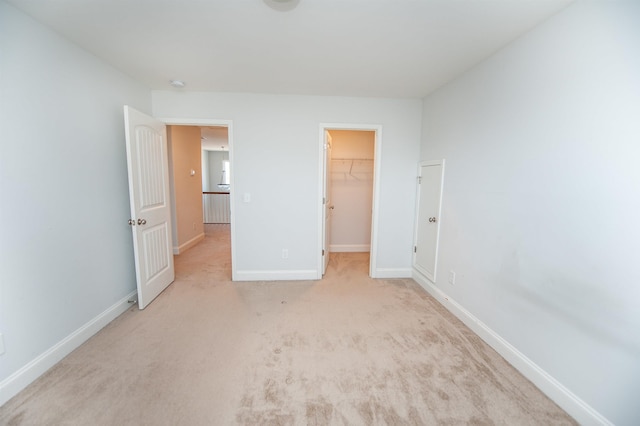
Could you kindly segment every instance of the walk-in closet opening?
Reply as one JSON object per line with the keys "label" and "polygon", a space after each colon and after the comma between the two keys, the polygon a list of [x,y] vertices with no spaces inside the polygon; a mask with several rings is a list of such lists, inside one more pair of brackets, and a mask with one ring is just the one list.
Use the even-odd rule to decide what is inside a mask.
{"label": "walk-in closet opening", "polygon": [[324,218],[323,222],[324,252],[323,261],[328,261],[341,253],[369,253],[369,275],[374,277],[373,270],[375,247],[375,204],[376,146],[378,142],[379,129],[375,127],[363,128],[337,128],[328,126],[324,129],[323,204]]}

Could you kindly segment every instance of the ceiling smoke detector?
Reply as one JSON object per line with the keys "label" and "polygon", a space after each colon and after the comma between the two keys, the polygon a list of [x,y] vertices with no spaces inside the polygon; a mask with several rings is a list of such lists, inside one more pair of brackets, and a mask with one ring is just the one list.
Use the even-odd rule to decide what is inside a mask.
{"label": "ceiling smoke detector", "polygon": [[172,87],[178,88],[182,88],[185,87],[185,82],[180,80],[170,80],[169,83]]}

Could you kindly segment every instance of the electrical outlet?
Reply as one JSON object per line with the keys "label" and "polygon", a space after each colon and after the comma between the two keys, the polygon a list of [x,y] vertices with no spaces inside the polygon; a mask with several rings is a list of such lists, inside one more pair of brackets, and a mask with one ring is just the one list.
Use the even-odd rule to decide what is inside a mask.
{"label": "electrical outlet", "polygon": [[196,231],[196,223],[193,223],[192,227],[194,231],[195,229]]}
{"label": "electrical outlet", "polygon": [[5,348],[4,344],[3,335],[4,334],[0,333],[0,355],[3,355],[5,352]]}
{"label": "electrical outlet", "polygon": [[450,284],[454,285],[455,283],[456,277],[456,273],[452,270],[450,271],[449,272],[449,276],[448,280]]}
{"label": "electrical outlet", "polygon": [[282,258],[284,259],[288,259],[288,249],[283,249],[282,252]]}

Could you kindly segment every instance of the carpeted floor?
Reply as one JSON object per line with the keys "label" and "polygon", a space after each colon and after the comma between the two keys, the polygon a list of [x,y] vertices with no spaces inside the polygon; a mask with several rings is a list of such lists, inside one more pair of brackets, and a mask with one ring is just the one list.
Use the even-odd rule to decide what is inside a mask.
{"label": "carpeted floor", "polygon": [[534,425],[576,424],[573,420],[410,279],[376,280],[368,279],[368,253],[333,253],[328,271],[323,281],[231,283],[228,225],[206,225],[207,236],[201,244],[176,258],[176,281],[143,311],[131,308],[0,409],[0,424],[21,425],[405,425]]}

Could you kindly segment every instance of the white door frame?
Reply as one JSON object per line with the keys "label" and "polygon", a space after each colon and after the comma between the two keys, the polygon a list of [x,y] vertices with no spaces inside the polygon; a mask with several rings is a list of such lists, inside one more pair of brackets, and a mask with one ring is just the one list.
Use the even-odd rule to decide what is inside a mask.
{"label": "white door frame", "polygon": [[380,178],[382,143],[382,125],[343,123],[320,123],[319,128],[319,155],[318,202],[318,215],[317,219],[318,227],[318,253],[317,257],[318,279],[322,279],[322,270],[323,262],[322,251],[324,227],[324,211],[322,202],[324,179],[324,132],[334,130],[375,131],[374,146],[375,144],[374,159],[373,194],[372,211],[371,239],[370,256],[370,265],[369,276],[376,279],[377,271],[377,242],[378,218],[380,186]]}
{"label": "white door frame", "polygon": [[[235,189],[234,180],[234,174],[233,139],[233,121],[221,119],[200,119],[178,118],[155,118],[163,122],[167,125],[198,126],[214,126],[227,127],[228,131],[229,163],[230,161],[230,187]],[[235,197],[233,194],[230,198],[230,215],[231,247],[231,255],[232,281],[236,281],[236,264],[235,223],[236,223],[234,215],[235,209]]]}
{"label": "white door frame", "polygon": [[331,142],[332,138],[329,132],[325,130],[324,135],[323,169],[323,182],[324,184],[322,196],[322,203],[324,214],[323,230],[322,235],[323,239],[322,248],[323,261],[322,270],[322,276],[324,276],[328,267],[330,257],[331,233],[331,227],[333,212],[333,207],[330,203],[333,201],[331,195],[331,148],[332,150]]}

